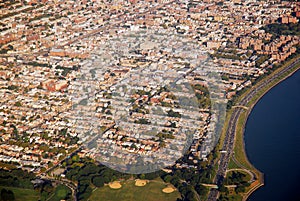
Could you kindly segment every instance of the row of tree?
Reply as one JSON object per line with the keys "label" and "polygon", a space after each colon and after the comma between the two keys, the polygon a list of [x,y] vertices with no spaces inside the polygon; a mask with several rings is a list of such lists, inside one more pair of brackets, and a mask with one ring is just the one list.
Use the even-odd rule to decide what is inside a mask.
{"label": "row of tree", "polygon": [[290,23],[286,24],[278,23],[272,23],[274,24],[270,24],[263,27],[262,29],[266,30],[265,31],[278,36],[279,35],[292,35],[299,36],[300,34],[300,24],[298,23]]}

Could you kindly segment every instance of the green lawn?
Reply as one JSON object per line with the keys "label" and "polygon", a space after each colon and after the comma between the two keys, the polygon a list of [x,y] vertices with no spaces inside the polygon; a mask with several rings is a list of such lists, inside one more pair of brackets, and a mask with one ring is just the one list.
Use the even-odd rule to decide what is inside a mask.
{"label": "green lawn", "polygon": [[6,187],[0,186],[0,191],[4,188],[13,192],[15,197],[15,201],[35,201],[39,200],[40,197],[38,192],[32,189],[17,188],[11,187]]}
{"label": "green lawn", "polygon": [[140,187],[135,186],[135,181],[130,180],[132,181],[128,181],[122,182],[122,187],[119,189],[111,189],[110,187],[106,186],[99,188],[95,189],[89,199],[91,201],[97,201],[101,200],[110,201],[162,201],[176,201],[177,198],[180,198],[180,194],[177,190],[169,194],[163,193],[162,190],[164,188],[168,185],[167,184],[160,181],[155,180],[151,180],[146,186]]}
{"label": "green lawn", "polygon": [[234,170],[236,171],[231,171],[226,174],[226,176],[227,178],[231,176],[232,176],[233,172],[237,173],[238,172],[239,172],[245,175],[246,177],[245,176],[244,181],[250,181],[251,179],[251,175],[249,175],[249,173],[245,171],[241,170]]}
{"label": "green lawn", "polygon": [[228,167],[229,171],[231,169],[242,168],[236,164],[233,160],[232,157],[229,162]]}
{"label": "green lawn", "polygon": [[54,193],[50,200],[51,201],[57,201],[64,200],[68,197],[70,197],[72,193],[70,189],[66,186],[62,185],[58,185],[56,188]]}
{"label": "green lawn", "polygon": [[234,148],[235,156],[236,160],[246,168],[250,170],[254,170],[255,169],[250,163],[248,160],[245,150],[244,145],[244,133],[245,123],[247,119],[247,114],[244,110],[241,114],[239,120],[238,118],[238,122],[236,130],[236,135]]}
{"label": "green lawn", "polygon": [[233,193],[235,194],[225,195],[223,192],[222,195],[227,198],[228,201],[241,201],[242,200],[242,196],[238,194]]}

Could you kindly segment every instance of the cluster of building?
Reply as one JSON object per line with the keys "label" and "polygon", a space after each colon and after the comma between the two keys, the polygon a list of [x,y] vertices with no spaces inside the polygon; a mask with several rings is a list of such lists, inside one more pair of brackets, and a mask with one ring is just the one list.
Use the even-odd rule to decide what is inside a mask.
{"label": "cluster of building", "polygon": [[[200,48],[195,51],[194,49],[197,44],[192,41],[181,41],[182,37],[166,35],[166,31],[146,30],[135,30],[124,36],[112,38],[108,41],[93,55],[93,59],[87,60],[84,66],[80,70],[84,78],[78,79],[69,88],[73,90],[74,100],[80,105],[73,111],[81,116],[71,115],[78,121],[77,134],[87,146],[97,139],[97,146],[90,147],[96,158],[105,163],[113,160],[128,164],[135,164],[143,155],[144,161],[150,161],[154,158],[162,162],[165,166],[170,164],[170,157],[172,162],[183,155],[189,133],[191,139],[195,134],[194,149],[193,154],[199,158],[205,150],[204,158],[213,147],[208,144],[198,149],[199,142],[208,133],[206,125],[210,119],[212,125],[216,119],[210,117],[209,100],[205,101],[207,107],[203,108],[199,106],[195,93],[201,98],[201,93],[204,99],[210,99],[209,94],[204,98],[202,88],[208,90],[208,81],[203,79],[209,70],[201,70],[200,64],[205,56]],[[90,128],[99,122],[102,128],[100,132],[87,132]],[[95,118],[89,118],[92,110],[96,111]],[[220,95],[220,99],[225,97],[222,91],[216,91]],[[214,134],[212,131],[207,139],[212,138]],[[181,85],[177,88],[171,85]],[[176,46],[176,51],[171,49]],[[115,55],[108,58],[107,55]],[[215,68],[209,69],[214,72]],[[78,113],[78,109],[82,111]]]}
{"label": "cluster of building", "polygon": [[273,63],[278,62],[284,61],[291,55],[296,52],[297,48],[296,47],[299,43],[299,36],[285,36],[283,35],[278,38],[267,44],[264,43],[263,40],[268,40],[270,41],[272,35],[270,34],[259,34],[258,33],[257,38],[253,38],[249,37],[241,38],[239,42],[239,46],[240,48],[245,50],[250,47],[253,47],[254,50],[257,51],[257,54],[262,55],[269,55],[270,59],[266,61],[265,62],[265,63],[260,65],[261,68],[264,68],[268,66]]}
{"label": "cluster of building", "polygon": [[67,134],[63,131],[70,125],[65,113],[70,108],[71,104],[64,91],[65,81],[56,80],[54,89],[50,87],[53,76],[47,67],[35,66],[17,63],[11,66],[0,65],[1,100],[0,111],[1,117],[0,121],[1,141],[1,146],[0,150],[1,156],[0,161],[12,163],[18,166],[37,172],[47,168],[52,165],[59,163],[60,159],[77,147],[75,135],[71,136],[72,132]]}
{"label": "cluster of building", "polygon": [[[262,75],[275,64],[285,60],[294,53],[299,42],[299,36],[282,36],[276,37],[260,28],[271,23],[299,23],[299,2],[274,0],[270,1],[242,0],[227,1],[223,0],[183,1],[161,0],[131,1],[101,1],[89,0],[67,1],[58,0],[46,1],[29,0],[25,1],[13,1],[3,0],[0,5],[4,9],[0,9],[0,70],[0,126],[1,138],[0,159],[37,172],[56,164],[79,147],[78,140],[82,143],[95,140],[99,143],[94,149],[99,151],[101,145],[107,148],[111,144],[118,146],[122,152],[146,155],[152,152],[159,152],[161,146],[167,147],[174,143],[180,145],[186,134],[179,132],[177,128],[195,127],[189,159],[196,161],[202,159],[210,152],[215,141],[213,133],[217,123],[217,115],[209,115],[213,109],[198,109],[192,112],[182,108],[176,108],[177,102],[167,96],[174,96],[178,98],[188,94],[172,93],[167,91],[158,93],[158,83],[163,83],[164,79],[156,80],[154,78],[168,76],[174,78],[174,73],[185,77],[191,85],[199,84],[209,87],[202,79],[205,72],[197,68],[202,56],[197,54],[195,59],[185,50],[180,48],[179,37],[183,42],[190,41],[194,49],[211,54],[213,58],[205,64],[210,70],[228,76],[218,85],[227,90],[227,97],[231,97],[236,92],[251,84],[249,77],[254,79]],[[139,43],[140,47],[135,47],[133,38],[121,42],[122,36],[145,30],[156,30],[155,35],[163,37],[156,43]],[[139,129],[146,131],[152,130],[155,121],[156,129],[153,135],[138,136],[134,130]],[[101,138],[95,138],[83,131],[93,130],[97,132],[101,129]],[[171,110],[181,115],[180,119],[166,115]],[[122,122],[128,133],[117,128],[116,121]],[[131,113],[131,118],[125,120],[120,117],[125,112]],[[163,108],[160,114],[151,113],[154,107]],[[131,93],[118,91],[124,84]],[[154,75],[151,68],[153,63],[157,64]],[[94,123],[100,124],[100,128],[93,128]],[[128,52],[128,49],[136,49],[138,52]],[[164,159],[165,153],[160,153],[160,157]],[[91,102],[89,94],[96,100]],[[158,133],[165,139],[159,140]],[[127,77],[131,74],[141,77]],[[143,90],[146,94],[137,94]],[[85,75],[79,80],[78,75]],[[85,94],[84,90],[93,91]],[[220,91],[219,98],[224,98]],[[171,128],[168,122],[174,123]],[[133,43],[133,47],[125,46]],[[149,76],[153,80],[145,80]],[[187,118],[182,114],[190,114]],[[168,37],[163,40],[166,32]],[[144,140],[137,141],[139,137]],[[176,35],[176,39],[171,36]]]}

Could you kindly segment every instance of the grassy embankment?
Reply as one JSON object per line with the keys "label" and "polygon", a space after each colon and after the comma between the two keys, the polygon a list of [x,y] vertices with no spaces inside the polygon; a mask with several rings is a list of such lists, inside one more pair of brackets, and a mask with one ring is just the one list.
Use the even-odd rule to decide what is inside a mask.
{"label": "grassy embankment", "polygon": [[[250,171],[255,174],[257,180],[248,187],[246,192],[241,195],[243,196],[242,200],[246,200],[248,196],[258,188],[264,184],[263,174],[258,170],[250,163],[248,159],[245,151],[244,138],[244,131],[246,122],[251,111],[255,104],[259,101],[262,96],[279,83],[287,78],[295,72],[300,68],[300,63],[293,68],[284,74],[274,80],[256,94],[248,104],[247,103],[248,110],[244,110],[239,117],[236,132],[234,148],[234,158],[232,157],[229,164],[229,169],[239,168],[246,169]],[[299,57],[297,57],[287,62],[279,68],[265,78],[260,81],[255,85],[251,88],[254,89],[261,82],[271,76],[275,74],[290,64]],[[248,90],[238,98],[238,102],[251,91]],[[230,116],[231,110],[228,113],[228,119]],[[227,124],[225,128],[229,125]]]}

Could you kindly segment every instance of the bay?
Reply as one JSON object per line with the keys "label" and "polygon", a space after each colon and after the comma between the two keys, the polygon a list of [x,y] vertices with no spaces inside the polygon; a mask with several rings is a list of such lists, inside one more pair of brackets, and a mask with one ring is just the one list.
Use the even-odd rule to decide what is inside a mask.
{"label": "bay", "polygon": [[248,199],[250,201],[300,201],[300,69],[292,76],[280,83],[263,96],[254,107],[250,114],[246,124],[244,138],[246,151],[249,161],[258,169],[264,173],[265,185],[253,193]]}

